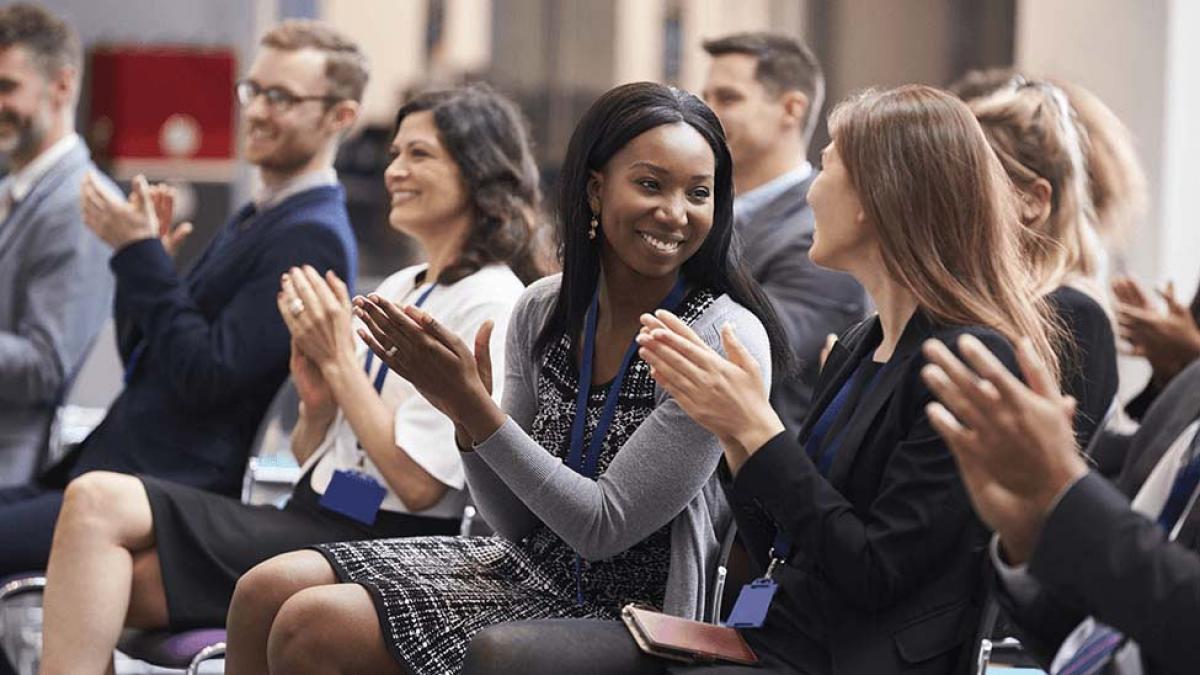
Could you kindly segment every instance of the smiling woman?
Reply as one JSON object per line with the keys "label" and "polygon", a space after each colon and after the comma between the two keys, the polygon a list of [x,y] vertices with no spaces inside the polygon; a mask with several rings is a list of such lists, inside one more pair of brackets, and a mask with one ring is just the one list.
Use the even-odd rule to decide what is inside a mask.
{"label": "smiling woman", "polygon": [[[713,473],[722,451],[715,438],[687,417],[674,400],[654,383],[634,344],[641,313],[667,305],[715,346],[719,325],[735,324],[765,372],[780,333],[772,311],[730,256],[732,188],[729,157],[717,118],[694,95],[643,82],[613,89],[593,105],[575,131],[565,161],[558,222],[563,248],[563,275],[534,283],[519,301],[508,326],[503,408],[491,401],[492,379],[486,329],[476,338],[476,353],[423,310],[402,307],[378,295],[356,299],[358,314],[370,329],[360,333],[376,354],[454,422],[473,496],[483,516],[501,536],[486,538],[425,538],[326,545],[266,562],[243,579],[231,613],[231,626],[244,612],[272,618],[270,636],[258,637],[274,672],[458,672],[470,637],[487,626],[509,620],[560,617],[614,617],[626,602],[649,603],[684,616],[701,617],[720,538],[730,519],[724,503],[714,497]],[[449,210],[426,192],[445,175],[426,119],[413,115],[402,122],[389,184],[394,196],[393,223],[417,233],[433,227],[427,215]],[[249,672],[236,650],[231,638],[229,673]],[[766,391],[768,374],[757,385]]]}

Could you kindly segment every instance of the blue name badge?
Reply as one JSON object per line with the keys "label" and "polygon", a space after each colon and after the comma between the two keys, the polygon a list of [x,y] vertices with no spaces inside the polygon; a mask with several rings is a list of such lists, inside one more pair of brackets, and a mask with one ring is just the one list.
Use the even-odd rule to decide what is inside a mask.
{"label": "blue name badge", "polygon": [[763,625],[771,602],[778,587],[774,580],[767,578],[759,578],[744,586],[739,595],[725,625],[734,628],[759,628]]}
{"label": "blue name badge", "polygon": [[371,477],[363,472],[347,470],[336,470],[319,502],[320,506],[369,526],[374,524],[380,506],[388,491]]}

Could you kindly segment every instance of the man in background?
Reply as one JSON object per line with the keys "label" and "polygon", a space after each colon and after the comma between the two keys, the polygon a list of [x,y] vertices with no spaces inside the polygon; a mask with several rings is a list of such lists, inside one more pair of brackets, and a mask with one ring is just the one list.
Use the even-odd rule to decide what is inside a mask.
{"label": "man in background", "polygon": [[865,316],[867,299],[864,291],[850,275],[816,267],[807,256],[813,242],[814,220],[806,195],[816,173],[805,157],[825,94],[822,69],[809,49],[795,38],[771,33],[741,33],[706,41],[702,46],[712,58],[703,92],[704,99],[722,120],[733,161],[735,229],[743,247],[743,260],[750,274],[762,285],[784,325],[800,366],[798,374],[775,378],[770,399],[786,426],[797,432],[806,417],[820,365],[820,352],[828,334],[840,332]]}
{"label": "man in background", "polygon": [[102,189],[93,175],[84,179],[83,197],[87,224],[114,250],[109,264],[116,278],[114,311],[126,385],[99,426],[65,459],[33,483],[0,490],[0,575],[45,568],[66,482],[88,471],[103,470],[146,475],[232,496],[239,494],[248,454],[262,417],[287,375],[291,339],[276,305],[282,273],[307,264],[323,272],[330,269],[350,285],[356,276],[356,247],[333,162],[339,142],[356,121],[368,75],[365,59],[357,46],[319,21],[288,21],[265,33],[256,59],[237,88],[245,134],[243,156],[256,167],[261,184],[252,201],[240,208],[218,233],[186,276],[177,273],[170,251],[171,233],[162,234],[158,221],[166,219],[145,180],[138,176],[128,204]]}
{"label": "man in background", "polygon": [[80,187],[84,174],[96,168],[74,126],[81,70],[80,42],[70,26],[39,7],[16,3],[0,9],[0,150],[9,172],[0,183],[0,487],[26,483],[33,478],[44,451],[55,410],[110,311],[113,283],[106,265],[111,250],[83,224],[80,206]]}

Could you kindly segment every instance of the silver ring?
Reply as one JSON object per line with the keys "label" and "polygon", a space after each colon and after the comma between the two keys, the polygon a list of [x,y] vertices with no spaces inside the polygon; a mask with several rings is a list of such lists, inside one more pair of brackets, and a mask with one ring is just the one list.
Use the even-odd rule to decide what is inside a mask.
{"label": "silver ring", "polygon": [[288,306],[289,311],[293,316],[297,316],[303,312],[305,307],[303,301],[298,298],[293,298]]}
{"label": "silver ring", "polygon": [[395,345],[385,350],[385,355],[389,357],[394,356],[398,349]]}

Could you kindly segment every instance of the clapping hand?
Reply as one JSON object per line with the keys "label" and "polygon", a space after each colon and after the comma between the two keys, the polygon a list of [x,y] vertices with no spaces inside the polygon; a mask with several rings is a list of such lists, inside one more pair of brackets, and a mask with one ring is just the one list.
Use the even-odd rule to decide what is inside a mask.
{"label": "clapping hand", "polygon": [[1128,345],[1128,353],[1145,357],[1150,363],[1156,379],[1161,383],[1167,381],[1194,360],[1200,357],[1200,329],[1189,309],[1177,300],[1172,282],[1157,292],[1165,304],[1165,312],[1154,308],[1139,284],[1128,276],[1113,281],[1113,291],[1118,301],[1116,311],[1120,336]]}
{"label": "clapping hand", "polygon": [[281,290],[277,296],[277,306],[292,336],[293,345],[323,372],[331,368],[358,368],[351,330],[351,307],[347,286],[331,270],[323,277],[311,266],[306,265],[302,268],[293,267],[281,277]]}
{"label": "clapping hand", "polygon": [[1023,340],[1016,355],[1028,387],[1020,381],[976,338],[963,335],[958,345],[966,363],[954,355],[943,343],[930,339],[922,349],[930,362],[922,371],[922,377],[939,401],[927,405],[930,422],[952,450],[977,513],[985,523],[998,532],[1010,562],[1017,565],[1029,559],[1046,516],[1061,493],[1088,470],[1077,449],[1072,426],[1075,400],[1061,394],[1028,340]]}
{"label": "clapping hand", "polygon": [[731,470],[736,472],[747,458],[773,437],[784,430],[784,426],[770,405],[759,365],[738,339],[731,324],[726,324],[721,331],[722,344],[729,358],[724,357],[711,348],[685,323],[669,311],[659,310],[653,315],[642,315],[643,329],[637,338],[640,356],[651,366],[651,373],[657,383],[665,389],[691,418],[719,439],[726,450],[726,458]]}
{"label": "clapping hand", "polygon": [[494,323],[485,321],[476,334],[474,352],[454,333],[443,326],[427,313],[414,306],[401,307],[376,294],[354,298],[355,315],[367,326],[358,333],[369,348],[395,372],[408,381],[435,407],[454,421],[460,446],[484,440],[503,424],[505,416],[491,398],[493,377],[489,345]]}
{"label": "clapping hand", "polygon": [[90,171],[85,177],[82,186],[81,205],[84,222],[94,233],[116,251],[136,241],[153,238],[158,235],[159,225],[155,211],[149,197],[150,189],[144,177],[139,175],[133,179],[133,189],[127,202],[110,193]]}
{"label": "clapping hand", "polygon": [[[176,256],[184,241],[195,230],[190,222],[185,222],[173,227],[174,219],[174,209],[178,196],[178,191],[172,186],[160,183],[149,187],[147,194],[159,225],[158,236],[166,252],[172,257]],[[134,209],[140,209],[140,204],[135,204]]]}

